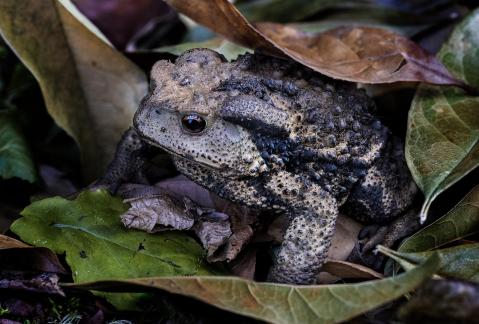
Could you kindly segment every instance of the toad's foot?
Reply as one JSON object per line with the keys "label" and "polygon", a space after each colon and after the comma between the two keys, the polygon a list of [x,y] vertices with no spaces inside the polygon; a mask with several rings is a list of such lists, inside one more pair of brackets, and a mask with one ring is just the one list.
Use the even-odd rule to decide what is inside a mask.
{"label": "toad's foot", "polygon": [[375,269],[379,269],[384,259],[383,255],[376,255],[374,251],[377,245],[380,244],[389,247],[393,247],[395,243],[417,231],[420,227],[420,225],[417,210],[412,210],[405,213],[388,224],[386,225],[368,225],[363,228],[360,233],[355,248],[348,259],[351,261],[359,261]]}

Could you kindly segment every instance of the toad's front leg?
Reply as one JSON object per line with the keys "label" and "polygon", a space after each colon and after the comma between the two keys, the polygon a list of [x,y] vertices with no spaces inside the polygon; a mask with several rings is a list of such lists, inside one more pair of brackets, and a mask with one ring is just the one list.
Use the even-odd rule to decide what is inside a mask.
{"label": "toad's front leg", "polygon": [[273,265],[269,274],[269,281],[296,284],[314,284],[320,269],[325,260],[331,243],[331,239],[334,233],[336,220],[338,215],[338,208],[336,200],[319,186],[299,176],[284,172],[279,172],[267,185],[268,189],[283,197],[287,206],[287,211],[290,221],[283,241],[273,260]]}
{"label": "toad's front leg", "polygon": [[147,160],[158,154],[158,149],[155,148],[145,143],[140,137],[134,128],[129,128],[123,135],[117,146],[114,158],[108,167],[104,175],[96,182],[90,188],[98,188],[103,187],[107,189],[112,193],[116,193],[117,189],[121,184],[132,180],[133,176],[141,169]]}

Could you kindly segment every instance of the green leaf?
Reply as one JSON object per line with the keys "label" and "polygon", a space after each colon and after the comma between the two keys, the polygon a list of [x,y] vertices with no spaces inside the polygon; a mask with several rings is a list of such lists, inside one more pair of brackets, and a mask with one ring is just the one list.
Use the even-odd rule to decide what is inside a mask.
{"label": "green leaf", "polygon": [[140,69],[108,44],[97,30],[66,0],[45,0],[41,1],[21,0],[0,0],[0,33],[39,82],[47,107],[48,111],[58,125],[67,131],[76,140],[81,150],[85,174],[90,180],[103,173],[105,167],[112,158],[116,145],[123,131],[130,126],[134,112],[147,89],[146,77]]}
{"label": "green leaf", "polygon": [[399,263],[404,269],[409,270],[413,267],[421,264],[435,253],[439,253],[441,262],[436,274],[451,277],[479,282],[479,243],[474,244],[466,244],[440,250],[412,253],[397,252],[383,247],[379,247],[379,251],[389,256]]}
{"label": "green leaf", "polygon": [[0,114],[0,177],[5,179],[17,177],[32,183],[37,180],[37,172],[27,143],[23,135],[14,118],[10,112],[2,111]]}
{"label": "green leaf", "polygon": [[469,15],[455,28],[447,42],[442,47],[438,55],[438,57],[454,76],[464,81],[469,85],[476,88],[479,88],[479,39],[478,35],[479,25],[479,9],[477,9]]}
{"label": "green leaf", "polygon": [[[431,203],[438,195],[458,181],[479,165],[479,97],[467,94],[462,90],[456,88],[421,85],[416,93],[409,115],[408,128],[406,140],[406,158],[414,179],[425,195],[425,200],[421,213],[421,220],[425,220]],[[479,29],[479,9],[473,12],[460,24],[456,28],[448,41],[443,46],[440,52],[439,57],[452,74],[466,82],[471,86],[479,86],[477,71],[479,66],[479,39],[476,34]]]}
{"label": "green leaf", "polygon": [[465,237],[479,232],[479,185],[474,188],[449,212],[431,224],[417,232],[405,240],[400,246],[398,250],[401,252],[420,252],[434,249]]}
{"label": "green leaf", "polygon": [[322,285],[318,286],[294,286],[290,285],[255,282],[235,277],[186,277],[164,278],[146,278],[124,281],[108,281],[88,283],[74,286],[88,289],[110,291],[135,290],[139,287],[159,289],[174,293],[196,298],[204,302],[225,310],[273,323],[333,323],[342,322],[396,299],[414,289],[430,277],[437,270],[440,261],[438,256],[434,255],[422,265],[404,274],[395,277],[355,284]]}
{"label": "green leaf", "polygon": [[179,55],[187,50],[195,48],[208,48],[214,50],[219,53],[225,56],[226,59],[230,61],[236,59],[240,55],[249,52],[253,51],[240,46],[221,38],[214,38],[214,39],[198,42],[190,42],[174,45],[169,46],[165,46],[152,50],[155,52],[167,52],[175,55]]}
{"label": "green leaf", "polygon": [[[58,197],[45,199],[31,204],[21,213],[23,217],[15,222],[10,229],[24,241],[36,246],[47,247],[59,254],[66,253],[66,260],[72,270],[74,282],[78,283],[95,280],[116,279],[124,279],[155,276],[173,276],[209,275],[218,273],[204,262],[202,247],[192,238],[179,232],[167,232],[156,234],[149,234],[144,232],[128,230],[121,225],[119,216],[129,208],[118,198],[111,196],[104,191],[84,191],[73,201]],[[107,299],[120,309],[132,309],[137,301],[138,295],[108,295]]]}

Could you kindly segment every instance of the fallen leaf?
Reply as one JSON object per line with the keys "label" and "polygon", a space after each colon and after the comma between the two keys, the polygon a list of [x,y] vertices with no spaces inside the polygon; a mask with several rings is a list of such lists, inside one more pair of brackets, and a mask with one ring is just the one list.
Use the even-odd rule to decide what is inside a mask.
{"label": "fallen leaf", "polygon": [[5,235],[0,235],[0,250],[14,248],[26,248],[30,247],[30,246],[20,241]]}
{"label": "fallen leaf", "polygon": [[407,323],[417,323],[421,322],[430,323],[473,323],[477,322],[477,316],[479,309],[479,285],[474,283],[447,279],[449,280],[430,280],[420,287],[408,302],[400,308],[398,314],[400,319]]}
{"label": "fallen leaf", "polygon": [[225,0],[195,0],[186,2],[179,0],[167,0],[167,2],[179,11],[228,39],[248,48],[256,49],[274,56],[288,57],[332,78],[363,83],[388,83],[398,81],[419,81],[437,84],[451,84],[463,86],[463,82],[455,79],[435,57],[427,53],[412,41],[399,35],[383,29],[368,27],[341,27],[320,34],[310,35],[289,26],[271,23],[259,23],[252,26],[232,4]]}
{"label": "fallen leaf", "polygon": [[438,57],[442,62],[455,77],[463,81],[472,87],[479,88],[479,75],[476,73],[479,68],[479,55],[477,48],[479,44],[479,40],[477,36],[477,32],[479,24],[479,9],[476,9],[465,18],[461,23],[457,25],[446,43],[444,43],[438,55]]}
{"label": "fallen leaf", "polygon": [[[27,242],[37,246],[47,247],[60,254],[66,252],[66,261],[71,268],[74,282],[82,282],[105,279],[121,279],[141,277],[175,275],[181,276],[192,275],[204,275],[222,273],[205,263],[201,246],[191,237],[177,232],[166,232],[154,234],[128,230],[121,225],[119,216],[127,210],[127,206],[119,198],[113,197],[104,191],[84,191],[73,201],[58,197],[50,198],[35,202],[29,206],[21,213],[23,217],[18,220],[12,225],[11,230]],[[139,296],[127,294],[125,295],[106,296],[108,300],[120,309],[133,309]]]}
{"label": "fallen leaf", "polygon": [[[426,196],[420,216],[423,222],[426,218],[431,204],[439,195],[470,172],[479,165],[479,96],[472,96],[459,89],[450,87],[436,87],[428,85],[421,85],[416,93],[409,113],[408,128],[405,151],[407,163],[416,182]],[[473,12],[456,27],[448,41],[444,44],[438,56],[454,75],[466,82],[473,87],[479,87],[479,79],[476,74],[479,67],[479,40],[476,32],[479,28],[479,8]]]}
{"label": "fallen leaf", "polygon": [[181,208],[180,202],[173,200],[168,194],[162,194],[154,197],[142,196],[132,199],[126,200],[132,205],[125,213],[121,215],[121,220],[125,227],[130,228],[137,229],[151,233],[167,230],[188,230],[193,227],[195,220],[187,211],[185,208]]}
{"label": "fallen leaf", "polygon": [[441,257],[441,263],[436,273],[439,275],[454,278],[479,282],[479,243],[474,244],[466,244],[444,249],[438,249],[433,251],[417,252],[399,252],[391,250],[382,246],[379,246],[378,251],[390,257],[401,265],[404,269],[408,270],[422,263],[432,255],[436,253]]}
{"label": "fallen leaf", "polygon": [[50,0],[40,1],[18,0],[6,0],[0,2],[0,31],[3,37],[39,82],[48,111],[58,125],[67,131],[80,146],[85,176],[90,180],[102,174],[106,166],[110,161],[121,135],[129,126],[140,100],[147,91],[146,77],[140,69],[105,42],[105,38],[82,16],[68,0]]}
{"label": "fallen leaf", "polygon": [[351,253],[354,248],[358,238],[359,233],[363,225],[342,213],[340,213],[338,218],[336,224],[335,232],[331,241],[331,246],[328,252],[327,260],[331,260],[342,261],[346,260]]}
{"label": "fallen leaf", "polygon": [[215,257],[215,254],[222,246],[227,243],[232,234],[231,228],[230,224],[229,219],[223,220],[208,220],[207,218],[203,218],[201,221],[197,221],[193,229],[195,233],[200,240],[203,246],[207,251],[207,258],[209,262],[224,261],[220,258]]}
{"label": "fallen leaf", "polygon": [[10,112],[1,111],[0,116],[0,177],[7,179],[15,177],[34,183],[38,179],[37,171],[34,164],[30,150],[21,130],[14,117]]}
{"label": "fallen leaf", "polygon": [[222,199],[215,196],[213,200],[215,204],[216,208],[218,208],[228,215],[231,225],[232,234],[225,243],[215,254],[209,257],[209,261],[225,261],[229,262],[235,259],[244,249],[253,238],[254,233],[253,228],[258,222],[259,213],[244,206],[237,205],[230,202],[226,202]]}
{"label": "fallen leaf", "polygon": [[431,250],[442,246],[479,232],[479,186],[475,186],[452,210],[431,224],[423,228],[405,240],[398,249],[401,252],[419,252]]}
{"label": "fallen leaf", "polygon": [[[73,2],[79,9],[83,13],[100,29],[117,48],[121,49],[125,48],[128,42],[150,21],[158,17],[167,17],[172,14],[172,9],[162,1],[148,0],[137,0],[133,1],[115,0],[105,0],[98,2],[95,0],[73,0]],[[175,23],[172,16],[169,21],[169,23]],[[175,19],[177,15],[173,15]]]}
{"label": "fallen leaf", "polygon": [[0,289],[4,291],[15,292],[22,291],[26,292],[43,293],[53,295],[66,296],[59,285],[59,278],[57,274],[51,273],[34,274],[25,272],[14,272],[0,271]]}
{"label": "fallen leaf", "polygon": [[250,280],[254,280],[255,272],[256,271],[257,253],[258,252],[257,248],[247,248],[245,252],[242,253],[229,264],[231,272],[236,276],[246,279]]}
{"label": "fallen leaf", "polygon": [[0,235],[0,264],[2,264],[2,269],[6,270],[6,269],[10,270],[35,271],[55,273],[68,274],[57,257],[56,254],[47,248],[30,246],[22,242],[5,235]]}
{"label": "fallen leaf", "polygon": [[320,270],[340,278],[345,278],[368,279],[380,279],[384,277],[383,275],[365,266],[345,261],[337,260],[327,260]]}
{"label": "fallen leaf", "polygon": [[381,20],[393,24],[399,20],[402,25],[420,24],[424,24],[433,22],[437,23],[452,19],[455,15],[449,10],[442,10],[446,8],[451,9],[451,1],[445,1],[433,2],[425,0],[417,1],[412,4],[407,2],[385,1],[367,1],[347,0],[343,1],[325,0],[251,0],[247,1],[236,1],[237,8],[251,21],[272,21],[277,22],[306,21],[319,16],[322,20],[329,19],[336,11],[340,17],[348,17],[353,16],[355,22],[361,17],[365,20]]}
{"label": "fallen leaf", "polygon": [[220,212],[212,208],[199,205],[192,201],[190,197],[197,198],[199,194],[209,198],[209,192],[193,182],[182,177],[176,177],[159,183],[155,186],[132,184],[125,184],[120,187],[120,194],[132,205],[121,217],[122,223],[128,228],[139,229],[150,233],[167,230],[193,230],[206,250],[208,262],[231,261],[238,255],[253,235],[251,224],[256,220],[246,208],[239,207],[229,203],[225,204],[223,200],[217,199],[212,200],[212,205],[224,207],[224,212]]}
{"label": "fallen leaf", "polygon": [[237,7],[242,14],[251,21],[270,21],[281,22],[300,21],[321,11],[337,7],[346,7],[353,6],[358,1],[344,1],[340,2],[329,0],[306,0],[302,1],[294,0],[290,1],[286,0],[271,0],[267,1],[240,1],[237,5]]}
{"label": "fallen leaf", "polygon": [[228,61],[234,60],[240,55],[253,51],[235,44],[225,39],[219,38],[214,38],[214,39],[198,42],[188,42],[175,45],[165,46],[151,50],[154,52],[165,52],[180,56],[184,52],[191,49],[196,48],[208,48],[213,50],[223,55]]}
{"label": "fallen leaf", "polygon": [[300,286],[266,283],[260,283],[234,277],[196,277],[148,278],[132,280],[114,281],[102,281],[77,285],[73,287],[96,290],[109,291],[122,291],[126,289],[138,291],[139,288],[155,288],[182,295],[192,297],[225,310],[273,323],[333,323],[342,322],[394,300],[414,289],[431,276],[437,268],[439,263],[439,256],[433,256],[422,265],[404,274],[394,277],[355,284],[324,285],[316,286]]}

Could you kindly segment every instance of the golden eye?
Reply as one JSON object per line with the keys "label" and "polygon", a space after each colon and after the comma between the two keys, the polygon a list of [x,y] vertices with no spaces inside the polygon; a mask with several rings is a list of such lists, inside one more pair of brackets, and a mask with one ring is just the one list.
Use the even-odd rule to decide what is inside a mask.
{"label": "golden eye", "polygon": [[203,131],[206,127],[206,120],[202,117],[196,114],[188,114],[184,116],[183,116],[181,120],[182,125],[188,132],[193,133],[199,133]]}

